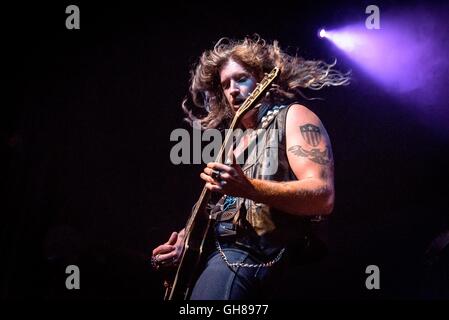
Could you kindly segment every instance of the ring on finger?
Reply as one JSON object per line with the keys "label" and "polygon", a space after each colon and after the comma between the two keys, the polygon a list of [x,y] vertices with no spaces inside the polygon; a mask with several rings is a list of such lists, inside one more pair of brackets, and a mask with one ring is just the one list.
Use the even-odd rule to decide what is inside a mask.
{"label": "ring on finger", "polygon": [[215,180],[220,181],[222,180],[221,175],[221,171],[217,170],[212,170],[211,175],[211,177]]}
{"label": "ring on finger", "polygon": [[155,269],[157,270],[159,268],[160,264],[159,260],[158,259],[159,254],[155,256],[152,256],[151,259],[151,266]]}

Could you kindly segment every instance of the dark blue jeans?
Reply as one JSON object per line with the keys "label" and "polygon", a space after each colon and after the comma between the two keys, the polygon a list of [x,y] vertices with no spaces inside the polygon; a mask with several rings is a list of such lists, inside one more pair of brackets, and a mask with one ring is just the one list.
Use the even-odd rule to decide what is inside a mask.
{"label": "dark blue jeans", "polygon": [[[192,291],[190,300],[233,300],[256,299],[270,299],[275,290],[276,284],[279,284],[278,278],[281,261],[270,267],[255,267],[257,268],[240,267],[232,268],[227,265],[218,251],[214,251],[209,257],[204,270],[199,277]],[[223,250],[230,263],[241,262],[245,263],[258,264],[262,262],[252,256],[247,252],[238,248],[232,247],[224,247]]]}

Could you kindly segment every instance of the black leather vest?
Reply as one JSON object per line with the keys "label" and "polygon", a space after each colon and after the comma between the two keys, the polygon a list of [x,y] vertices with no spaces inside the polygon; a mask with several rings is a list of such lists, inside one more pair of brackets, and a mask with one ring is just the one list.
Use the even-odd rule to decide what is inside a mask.
{"label": "black leather vest", "polygon": [[[222,222],[217,225],[217,235],[227,237],[234,235],[233,225],[235,230],[236,242],[242,244],[266,255],[272,255],[282,248],[294,242],[303,242],[310,232],[311,218],[305,218],[286,213],[270,207],[262,203],[256,203],[249,199],[236,198],[224,196],[217,205],[215,212],[219,212],[218,217]],[[250,143],[246,150],[247,154],[245,163],[241,166],[244,173],[251,178],[275,181],[291,181],[297,179],[290,167],[287,156],[286,143],[286,118],[289,106],[273,107],[261,120],[257,128],[250,135]]]}

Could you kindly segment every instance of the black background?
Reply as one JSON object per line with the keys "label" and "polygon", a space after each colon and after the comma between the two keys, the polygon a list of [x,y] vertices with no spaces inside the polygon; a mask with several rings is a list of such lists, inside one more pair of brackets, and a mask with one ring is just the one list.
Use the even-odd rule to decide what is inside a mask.
{"label": "black background", "polygon": [[[447,227],[448,135],[425,125],[398,100],[364,75],[327,42],[318,40],[315,33],[324,24],[331,26],[366,18],[365,9],[370,2],[325,3],[296,1],[266,5],[234,2],[221,4],[170,4],[163,8],[126,2],[96,4],[78,2],[81,14],[81,30],[66,30],[65,25],[67,3],[43,6],[39,4],[8,7],[3,10],[5,67],[11,74],[7,82],[13,86],[4,93],[12,100],[1,105],[2,196],[2,298],[82,299],[134,298],[156,300],[162,299],[162,277],[150,269],[148,261],[152,249],[182,227],[202,187],[199,177],[203,165],[173,165],[170,160],[170,133],[177,128],[190,129],[183,119],[180,104],[188,89],[189,71],[202,51],[224,36],[237,38],[257,33],[267,40],[277,39],[291,54],[296,52],[309,59],[339,60],[340,70],[353,69],[354,81],[349,87],[328,89],[318,93],[325,101],[303,101],[321,118],[332,140],[336,172],[336,205],[330,221],[329,256],[319,264],[294,267],[286,278],[284,299],[319,298],[339,299],[418,298],[441,297],[424,262],[424,253],[431,240]],[[81,273],[81,290],[65,289],[65,267],[71,264],[79,265]],[[381,290],[365,289],[365,267],[372,263],[381,269]],[[394,0],[378,3],[381,9],[401,5]]]}

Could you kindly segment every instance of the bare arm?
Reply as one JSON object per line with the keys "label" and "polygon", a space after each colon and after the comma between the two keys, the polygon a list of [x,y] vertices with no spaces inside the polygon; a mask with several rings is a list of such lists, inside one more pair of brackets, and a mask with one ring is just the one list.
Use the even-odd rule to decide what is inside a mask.
{"label": "bare arm", "polygon": [[[236,164],[229,166],[218,163],[209,163],[200,177],[205,180],[207,189],[230,195],[251,199],[256,202],[263,203],[288,213],[302,216],[331,214],[334,203],[334,193],[333,160],[331,146],[327,132],[318,117],[306,107],[299,105],[293,105],[289,110],[287,116],[286,133],[287,155],[289,163],[298,180],[294,181],[279,182],[256,179],[251,179],[245,176],[240,167]],[[223,183],[214,179],[212,175],[213,170],[220,170]]]}
{"label": "bare arm", "polygon": [[298,180],[285,182],[278,182],[254,179],[249,179],[254,188],[252,199],[257,202],[265,203],[288,213],[300,215],[330,214],[333,208],[334,198],[333,158],[330,141],[327,132],[318,117],[306,107],[299,105],[294,105],[288,110],[286,129],[286,143],[288,160],[291,167]]}

